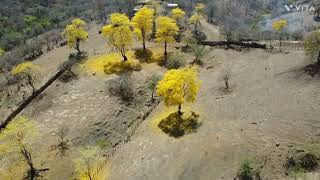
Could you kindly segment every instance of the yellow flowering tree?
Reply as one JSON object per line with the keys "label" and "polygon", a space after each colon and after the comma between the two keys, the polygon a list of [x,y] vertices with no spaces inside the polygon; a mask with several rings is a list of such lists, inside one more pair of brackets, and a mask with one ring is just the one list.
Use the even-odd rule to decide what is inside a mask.
{"label": "yellow flowering tree", "polygon": [[162,43],[164,43],[164,52],[165,60],[167,60],[167,47],[168,43],[172,43],[175,42],[174,36],[178,34],[179,30],[179,29],[174,19],[164,16],[160,16],[162,17],[158,17],[156,21],[157,27],[156,34],[156,38],[157,42]]}
{"label": "yellow flowering tree", "polygon": [[129,19],[125,14],[124,14],[115,13],[111,14],[110,18],[111,24],[107,25],[102,28],[102,32],[103,36],[107,38],[109,44],[116,48],[121,54],[123,58],[124,61],[127,61],[128,59],[126,55],[127,48],[132,44],[133,38],[133,34],[131,30],[131,23]]}
{"label": "yellow flowering tree", "polygon": [[176,21],[179,26],[181,25],[180,23],[181,19],[185,16],[185,12],[181,9],[180,8],[176,8],[171,11],[172,15],[172,18],[176,20]]}
{"label": "yellow flowering tree", "polygon": [[19,64],[13,68],[11,72],[13,76],[18,76],[21,78],[26,79],[26,83],[32,88],[32,92],[35,93],[35,89],[36,91],[34,84],[37,77],[37,73],[39,72],[40,68],[39,66],[34,64],[31,62],[26,62]]}
{"label": "yellow flowering tree", "polygon": [[199,14],[198,15],[206,13],[205,12],[206,5],[202,3],[197,3],[195,7],[195,13]]}
{"label": "yellow flowering tree", "polygon": [[[34,138],[37,137],[37,131],[35,122],[31,121],[24,117],[18,117],[10,123],[8,125],[0,134],[0,156],[8,158],[16,158],[16,161],[23,160],[27,165],[27,167],[22,167],[27,171],[26,176],[22,179],[34,179],[39,176],[43,172],[49,169],[39,169],[35,167],[35,160],[31,153],[31,144]],[[15,174],[18,172],[12,172],[10,175],[6,174],[7,177],[25,176],[20,174]],[[10,161],[13,163],[14,161]]]}
{"label": "yellow flowering tree", "polygon": [[80,47],[80,42],[85,41],[87,38],[88,40],[88,32],[84,29],[86,28],[86,24],[83,20],[79,19],[74,19],[71,24],[67,25],[65,31],[65,32],[67,39],[68,46],[74,48],[78,51],[78,54],[81,54]]}
{"label": "yellow flowering tree", "polygon": [[138,36],[142,41],[143,45],[143,49],[146,50],[146,41],[148,37],[152,31],[153,22],[154,16],[154,10],[146,7],[143,7],[137,12],[136,13],[132,20],[133,25],[136,33]]}
{"label": "yellow flowering tree", "polygon": [[194,33],[197,34],[198,32],[198,28],[201,24],[201,19],[202,21],[203,17],[201,14],[199,14],[196,13],[192,15],[188,20],[188,24],[189,24],[194,26]]}
{"label": "yellow flowering tree", "polygon": [[318,56],[317,58],[317,62],[320,66],[320,30],[317,30],[308,35],[304,40],[304,44],[305,50],[307,55],[314,56]]}
{"label": "yellow flowering tree", "polygon": [[156,29],[156,19],[158,16],[159,12],[159,8],[161,7],[160,3],[156,0],[150,0],[146,2],[146,5],[151,8],[152,8],[154,13],[153,15],[153,19],[152,24],[153,22],[152,28],[152,32],[151,37],[153,38],[155,37]]}
{"label": "yellow flowering tree", "polygon": [[197,70],[193,67],[191,68],[186,68],[170,70],[165,74],[162,80],[158,82],[157,89],[157,93],[158,95],[163,97],[166,106],[178,106],[178,113],[182,115],[181,108],[182,104],[186,102],[194,102],[199,91],[200,85],[200,83],[198,79],[198,75]]}
{"label": "yellow flowering tree", "polygon": [[106,169],[107,164],[106,163],[103,156],[101,155],[100,148],[93,146],[95,147],[91,147],[81,148],[79,152],[79,158],[75,160],[77,173],[76,175],[76,179],[83,180],[104,180],[107,178]]}
{"label": "yellow flowering tree", "polygon": [[282,19],[278,20],[274,22],[273,21],[272,28],[279,33],[279,36],[280,48],[282,44],[282,37],[281,33],[282,33],[285,27],[287,27],[288,22],[286,21],[288,20],[286,20]]}

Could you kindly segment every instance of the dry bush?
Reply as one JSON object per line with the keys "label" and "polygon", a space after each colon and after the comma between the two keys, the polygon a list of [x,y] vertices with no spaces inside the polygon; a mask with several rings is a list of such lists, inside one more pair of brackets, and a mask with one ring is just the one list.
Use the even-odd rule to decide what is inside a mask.
{"label": "dry bush", "polygon": [[186,64],[186,60],[180,55],[176,53],[171,55],[170,55],[167,61],[165,66],[167,67],[165,68],[172,69],[178,69],[185,66]]}
{"label": "dry bush", "polygon": [[110,94],[116,96],[120,97],[123,101],[129,101],[133,99],[134,97],[134,92],[132,83],[131,72],[127,72],[120,74],[118,78],[111,80],[110,79],[108,90]]}

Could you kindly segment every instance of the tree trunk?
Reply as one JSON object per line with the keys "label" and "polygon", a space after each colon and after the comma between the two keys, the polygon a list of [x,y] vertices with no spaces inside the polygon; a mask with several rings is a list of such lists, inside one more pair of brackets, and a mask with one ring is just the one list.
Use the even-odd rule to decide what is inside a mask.
{"label": "tree trunk", "polygon": [[225,81],[226,89],[229,89],[229,85],[228,80]]}
{"label": "tree trunk", "polygon": [[142,37],[142,43],[143,49],[145,52],[146,48],[146,36],[143,29],[142,29],[141,33]]}
{"label": "tree trunk", "polygon": [[319,66],[320,64],[320,50],[318,55],[317,62]]}
{"label": "tree trunk", "polygon": [[154,94],[155,88],[153,88],[152,91],[151,98],[151,102],[155,101],[154,100]]}
{"label": "tree trunk", "polygon": [[143,39],[143,50],[145,51],[146,50],[146,46],[144,38]]}
{"label": "tree trunk", "polygon": [[125,54],[124,56],[123,54],[123,60],[125,63],[128,59]]}
{"label": "tree trunk", "polygon": [[27,75],[27,80],[29,85],[31,86],[32,90],[32,94],[36,93],[35,92],[35,88],[33,84],[33,81],[31,75]]}
{"label": "tree trunk", "polygon": [[164,56],[165,60],[166,63],[167,59],[167,42],[165,40],[165,44],[164,48],[165,48],[164,54],[165,58]]}
{"label": "tree trunk", "polygon": [[78,52],[78,54],[81,54],[80,47],[80,40],[78,39],[76,39],[76,47],[75,48]]}
{"label": "tree trunk", "polygon": [[181,110],[182,106],[183,105],[179,104],[178,109],[178,114],[181,115],[182,115],[182,111]]}

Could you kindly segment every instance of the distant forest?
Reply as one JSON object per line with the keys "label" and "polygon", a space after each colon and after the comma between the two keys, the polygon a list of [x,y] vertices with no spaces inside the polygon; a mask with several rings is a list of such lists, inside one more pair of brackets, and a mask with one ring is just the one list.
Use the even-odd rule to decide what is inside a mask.
{"label": "distant forest", "polygon": [[[131,17],[134,12],[134,6],[144,0],[0,0],[0,47],[6,51],[7,51],[24,42],[30,38],[48,31],[47,30],[64,28],[71,18],[79,17],[89,22],[96,19],[99,22],[104,22],[106,19],[108,14],[115,12],[120,12],[125,13]],[[225,0],[219,0],[215,1],[211,0],[171,0],[172,3],[178,3],[181,8],[186,10],[186,12],[192,12],[193,5],[198,2],[203,2],[208,4],[208,15],[213,17],[216,7],[214,7],[215,2],[223,1]],[[254,0],[243,0],[251,3],[256,1]]]}
{"label": "distant forest", "polygon": [[129,11],[133,11],[135,0],[0,0],[0,48],[1,48],[7,51],[24,42],[28,39],[52,29],[64,28],[65,26],[71,18],[80,17],[88,21],[96,20],[101,21],[105,20],[105,17],[112,12],[119,11],[126,13]]}

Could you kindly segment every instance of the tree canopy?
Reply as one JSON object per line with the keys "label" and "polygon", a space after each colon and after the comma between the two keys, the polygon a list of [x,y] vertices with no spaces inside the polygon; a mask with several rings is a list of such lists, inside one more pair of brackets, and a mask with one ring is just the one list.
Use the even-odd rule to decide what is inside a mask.
{"label": "tree canopy", "polygon": [[116,48],[121,54],[123,58],[124,61],[127,61],[126,51],[128,47],[132,44],[133,40],[133,34],[131,28],[131,23],[128,17],[124,14],[116,13],[112,13],[110,17],[111,24],[107,25],[102,28],[102,32],[103,36],[107,38],[109,44]]}
{"label": "tree canopy", "polygon": [[176,20],[177,22],[177,23],[184,17],[185,13],[182,9],[178,8],[174,8],[176,9],[173,9],[171,13],[172,13],[172,18]]}
{"label": "tree canopy", "polygon": [[287,25],[287,20],[281,19],[280,20],[273,22],[272,27],[273,29],[279,32],[283,30]]}
{"label": "tree canopy", "polygon": [[154,11],[155,10],[144,7],[138,11],[132,19],[132,22],[135,29],[135,31],[139,38],[142,40],[143,44],[143,49],[146,49],[145,43],[148,37],[152,31],[153,22],[154,16]]}
{"label": "tree canopy", "polygon": [[159,81],[157,88],[157,93],[158,95],[163,97],[166,106],[179,106],[179,111],[181,114],[181,105],[185,103],[186,102],[194,102],[196,99],[197,94],[199,91],[200,86],[200,82],[198,79],[198,75],[197,70],[193,67],[191,68],[186,68],[170,70],[166,73],[161,81]]}
{"label": "tree canopy", "polygon": [[80,48],[80,43],[81,41],[85,41],[88,37],[88,32],[84,29],[86,28],[86,24],[83,20],[79,19],[74,19],[71,24],[66,26],[65,32],[66,34],[67,40],[69,47],[73,47],[79,52],[77,53],[81,53]]}

